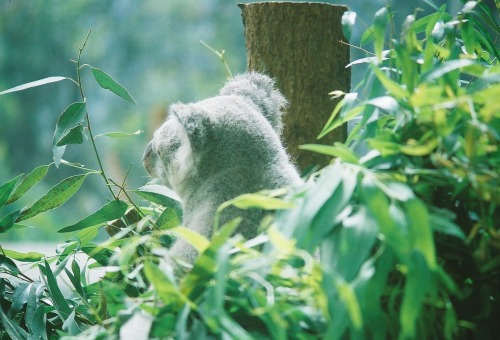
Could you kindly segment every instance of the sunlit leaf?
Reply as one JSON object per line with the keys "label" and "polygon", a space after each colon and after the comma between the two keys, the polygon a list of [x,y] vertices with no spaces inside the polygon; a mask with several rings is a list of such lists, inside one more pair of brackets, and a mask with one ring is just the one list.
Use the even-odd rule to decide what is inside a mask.
{"label": "sunlit leaf", "polygon": [[298,149],[310,151],[330,156],[337,157],[346,162],[356,164],[359,162],[359,157],[351,150],[341,143],[335,143],[335,145],[330,145],[310,144],[300,145]]}
{"label": "sunlit leaf", "polygon": [[22,211],[21,215],[18,217],[17,222],[31,218],[41,213],[58,207],[65,203],[70,198],[76,193],[83,183],[88,174],[81,175],[76,175],[63,180],[53,187],[43,196],[31,206]]}
{"label": "sunlit leaf", "polygon": [[117,138],[121,138],[139,135],[143,133],[145,131],[139,130],[136,131],[131,133],[120,132],[122,131],[114,132],[110,132],[102,134],[96,135],[95,134],[94,139],[96,138],[105,136],[106,137]]}
{"label": "sunlit leaf", "polygon": [[409,96],[409,92],[399,84],[388,77],[381,69],[374,65],[372,65],[372,69],[375,74],[384,87],[393,95],[398,99],[406,98]]}
{"label": "sunlit leaf", "polygon": [[118,200],[113,200],[105,205],[95,212],[76,223],[61,229],[57,231],[62,233],[75,231],[94,226],[98,225],[123,217],[128,207],[128,204],[122,201]]}
{"label": "sunlit leaf", "polygon": [[110,76],[103,71],[95,67],[91,67],[92,73],[97,82],[102,88],[107,89],[119,96],[130,103],[135,104],[136,102],[127,90]]}
{"label": "sunlit leaf", "polygon": [[7,90],[0,92],[0,95],[2,95],[13,92],[25,90],[31,88],[36,87],[55,82],[58,82],[62,80],[69,79],[71,78],[63,77],[59,77],[55,76],[57,77],[51,77],[45,78],[35,81],[23,84]]}
{"label": "sunlit leaf", "polygon": [[181,237],[194,247],[198,252],[202,253],[208,247],[210,243],[205,237],[198,233],[190,229],[183,227],[176,227],[169,230],[171,232],[176,236]]}
{"label": "sunlit leaf", "polygon": [[3,249],[4,254],[10,258],[17,261],[24,262],[37,262],[41,260],[45,255],[37,252],[18,252],[13,250]]}
{"label": "sunlit leaf", "polygon": [[255,193],[253,194],[244,194],[237,197],[227,202],[229,204],[233,205],[238,208],[243,209],[249,209],[254,208],[266,210],[271,210],[286,209],[293,208],[294,204],[290,202],[285,201],[281,199]]}

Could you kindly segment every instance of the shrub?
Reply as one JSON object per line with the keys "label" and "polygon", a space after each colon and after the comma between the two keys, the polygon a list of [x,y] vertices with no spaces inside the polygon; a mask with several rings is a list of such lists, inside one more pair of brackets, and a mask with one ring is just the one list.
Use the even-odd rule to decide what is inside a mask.
{"label": "shrub", "polygon": [[[233,205],[241,209],[260,208],[278,211],[263,222],[263,232],[251,241],[232,235],[239,219],[220,227],[211,241],[178,225],[181,218],[178,200],[170,190],[152,183],[129,192],[106,176],[105,169],[91,170],[62,160],[65,145],[83,142],[87,133],[99,160],[99,154],[95,144],[79,72],[89,68],[99,85],[133,103],[131,95],[105,72],[80,62],[83,48],[79,48],[76,79],[69,79],[81,90],[82,98],[61,113],[53,140],[54,164],[76,167],[79,173],[60,182],[30,206],[5,214],[0,221],[0,233],[23,227],[22,221],[59,206],[77,192],[88,176],[101,175],[112,199],[91,215],[59,230],[70,235],[51,258],[34,252],[22,253],[2,249],[0,256],[0,338],[63,338],[255,338],[298,339],[321,338],[418,338],[493,337],[494,316],[498,317],[499,243],[498,231],[500,114],[495,94],[500,92],[500,72],[496,42],[499,33],[498,20],[482,2],[467,2],[455,19],[442,6],[426,17],[408,16],[398,36],[387,32],[395,14],[387,6],[376,13],[374,23],[361,38],[361,45],[373,42],[374,53],[349,65],[368,64],[368,71],[358,93],[331,92],[333,96],[343,96],[319,137],[353,119],[360,119],[344,144],[302,146],[306,149],[336,157],[332,164],[312,175],[303,186],[288,190],[244,195],[224,204],[220,209]],[[175,278],[165,259],[172,236],[185,238],[202,253],[190,272],[180,278]],[[0,186],[0,209],[5,207],[28,193],[42,179],[53,165],[43,165],[24,176],[18,176]],[[40,271],[39,281],[26,277],[14,261],[34,264]],[[69,78],[51,77],[0,93],[4,94]],[[99,245],[94,243],[99,229],[106,226],[112,237]],[[349,11],[343,18],[345,33],[350,32],[356,15]],[[106,272],[97,282],[88,282],[87,273],[97,268]],[[71,287],[70,293],[63,292],[57,280],[65,274]],[[360,152],[360,147],[369,148],[367,153]],[[319,248],[321,260],[315,256]]]}

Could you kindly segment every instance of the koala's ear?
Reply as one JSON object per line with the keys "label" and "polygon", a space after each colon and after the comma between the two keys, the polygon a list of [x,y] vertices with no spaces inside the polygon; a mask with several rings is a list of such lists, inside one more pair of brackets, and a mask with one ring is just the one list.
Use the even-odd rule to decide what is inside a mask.
{"label": "koala's ear", "polygon": [[172,115],[177,118],[177,119],[184,129],[193,150],[199,150],[207,142],[209,130],[208,118],[208,114],[204,111],[194,106],[189,104],[178,103],[171,106],[169,112]]}

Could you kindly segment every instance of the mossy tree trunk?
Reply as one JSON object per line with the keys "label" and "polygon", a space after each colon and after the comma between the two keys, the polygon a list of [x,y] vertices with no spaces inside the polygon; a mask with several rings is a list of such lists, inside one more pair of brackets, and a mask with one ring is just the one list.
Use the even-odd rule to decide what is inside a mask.
{"label": "mossy tree trunk", "polygon": [[[331,100],[328,93],[334,90],[350,91],[350,70],[345,67],[349,62],[349,48],[342,33],[341,18],[347,7],[322,3],[258,2],[241,5],[246,41],[248,69],[268,74],[275,79],[279,88],[288,100],[290,105],[284,118],[285,125],[283,138],[289,152],[294,160],[302,170],[314,165],[325,165],[330,158],[307,151],[299,150],[301,144],[318,143],[317,137],[331,114],[336,102]],[[342,126],[318,142],[325,144],[331,144],[336,141],[344,142],[347,134],[347,126]]]}

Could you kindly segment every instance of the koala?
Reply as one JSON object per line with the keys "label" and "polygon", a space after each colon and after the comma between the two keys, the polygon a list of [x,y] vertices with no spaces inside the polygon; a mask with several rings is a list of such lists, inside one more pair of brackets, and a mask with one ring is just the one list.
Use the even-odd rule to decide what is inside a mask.
{"label": "koala", "polygon": [[[239,75],[229,80],[222,88],[217,96],[189,104],[178,103],[170,106],[166,121],[156,132],[146,148],[143,159],[144,165],[151,176],[159,179],[178,194],[182,201],[183,219],[182,224],[210,239],[214,231],[214,216],[219,205],[242,194],[295,185],[302,181],[284,148],[280,139],[283,126],[281,115],[287,101],[275,86],[274,81],[266,75],[253,72]],[[265,213],[257,209],[239,210],[234,207],[229,207],[220,214],[220,225],[238,216],[243,218],[236,231],[248,239],[256,236],[257,229]],[[171,257],[192,264],[197,256],[197,251],[183,240],[177,240],[170,250]]]}

